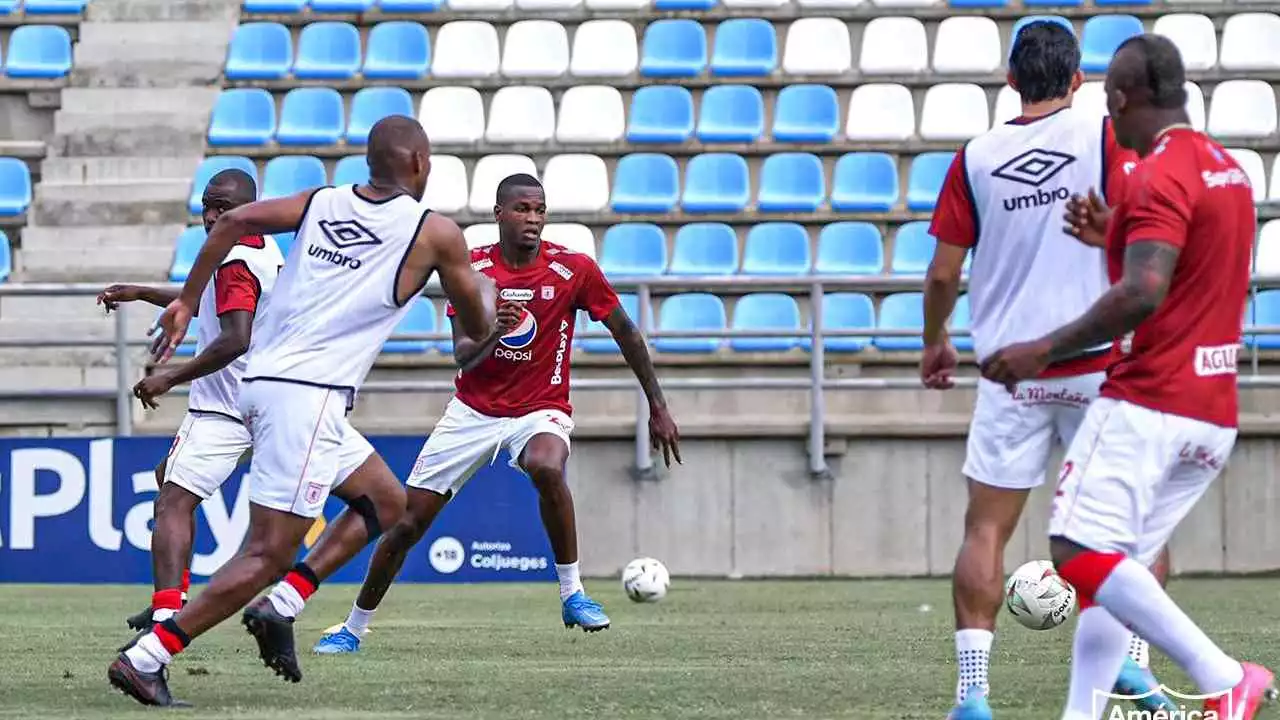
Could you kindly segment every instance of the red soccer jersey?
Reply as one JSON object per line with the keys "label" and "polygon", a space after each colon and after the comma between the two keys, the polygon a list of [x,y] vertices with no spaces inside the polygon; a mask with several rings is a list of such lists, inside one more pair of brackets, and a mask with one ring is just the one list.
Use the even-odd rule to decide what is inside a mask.
{"label": "red soccer jersey", "polygon": [[1121,278],[1126,247],[1139,242],[1164,242],[1181,250],[1164,303],[1121,344],[1102,389],[1101,394],[1163,412],[1227,427],[1238,427],[1237,356],[1241,335],[1241,320],[1247,297],[1257,216],[1247,175],[1221,146],[1204,135],[1189,128],[1168,131],[1130,176],[1126,197],[1115,210],[1108,232],[1108,270],[1113,284]]}
{"label": "red soccer jersey", "polygon": [[[498,243],[471,250],[472,266],[495,282],[500,298],[525,302],[525,314],[519,325],[500,339],[489,356],[467,372],[460,372],[456,380],[457,398],[481,414],[497,417],[516,417],[540,410],[553,409],[572,414],[569,398],[569,367],[577,310],[585,310],[593,320],[602,321],[619,306],[619,298],[591,258],[543,240],[536,260],[524,268],[512,269],[503,261]],[[450,305],[445,312],[452,318],[455,310]]]}

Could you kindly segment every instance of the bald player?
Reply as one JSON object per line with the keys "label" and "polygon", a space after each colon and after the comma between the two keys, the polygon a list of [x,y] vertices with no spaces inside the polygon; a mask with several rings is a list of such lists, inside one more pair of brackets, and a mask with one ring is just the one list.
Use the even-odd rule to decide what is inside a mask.
{"label": "bald player", "polygon": [[[371,178],[367,184],[320,188],[290,197],[250,203],[220,216],[179,297],[168,306],[160,321],[167,342],[157,358],[164,363],[181,343],[205,286],[238,238],[249,233],[297,232],[296,240],[278,280],[272,301],[256,325],[239,405],[252,439],[249,534],[241,551],[211,578],[209,586],[174,617],[158,624],[112,663],[107,674],[112,685],[145,705],[175,705],[164,669],[189,643],[246,605],[242,622],[257,641],[262,662],[292,683],[302,680],[294,650],[293,619],[320,583],[401,518],[407,500],[397,477],[346,418],[376,356],[435,271],[467,337],[478,342],[488,337],[495,323],[495,291],[473,268],[460,228],[451,221],[420,206],[429,171],[429,140],[418,121],[400,115],[379,120],[370,132],[367,155]],[[320,514],[332,489],[349,506],[331,523],[303,563],[293,564],[306,533]],[[283,575],[267,597],[252,599]]]}

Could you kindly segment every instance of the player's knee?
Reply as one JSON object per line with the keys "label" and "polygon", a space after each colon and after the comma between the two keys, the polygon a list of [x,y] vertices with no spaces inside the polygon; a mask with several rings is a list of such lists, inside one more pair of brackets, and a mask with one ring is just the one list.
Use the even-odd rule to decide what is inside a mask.
{"label": "player's knee", "polygon": [[200,498],[172,483],[168,483],[160,486],[154,505],[154,515],[157,519],[187,516],[192,515],[200,502]]}
{"label": "player's knee", "polygon": [[1016,521],[1011,523],[1002,518],[990,515],[984,515],[972,512],[966,516],[964,541],[966,546],[998,550],[1003,550],[1016,526]]}

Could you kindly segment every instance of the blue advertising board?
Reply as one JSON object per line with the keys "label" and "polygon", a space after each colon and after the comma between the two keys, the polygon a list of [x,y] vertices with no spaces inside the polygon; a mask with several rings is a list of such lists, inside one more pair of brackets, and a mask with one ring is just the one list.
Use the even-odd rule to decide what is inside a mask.
{"label": "blue advertising board", "polygon": [[[157,490],[153,468],[168,452],[171,439],[160,437],[133,438],[0,440],[0,582],[51,583],[151,583],[150,544],[153,501]],[[526,475],[509,466],[505,450],[492,465],[483,468],[447,506],[403,566],[400,582],[470,582],[554,580],[553,556],[540,520],[537,494]],[[201,582],[237,552],[247,532],[249,511],[248,492],[243,466],[197,511],[197,535],[192,562],[193,580]],[[406,477],[420,448],[422,437],[375,437],[369,439],[400,479]],[[360,582],[363,578],[371,548],[367,548],[327,582]],[[332,519],[345,507],[341,500],[331,497],[317,526],[308,535],[307,544],[317,537],[325,519]]]}

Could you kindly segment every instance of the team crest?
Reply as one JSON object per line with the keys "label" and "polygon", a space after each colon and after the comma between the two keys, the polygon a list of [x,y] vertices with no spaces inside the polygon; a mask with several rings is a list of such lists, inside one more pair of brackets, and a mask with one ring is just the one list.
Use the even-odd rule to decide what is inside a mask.
{"label": "team crest", "polygon": [[541,299],[549,301],[553,299],[555,294],[555,290],[554,286],[548,285],[541,286]]}
{"label": "team crest", "polygon": [[325,486],[320,483],[310,482],[307,486],[304,497],[307,504],[312,505],[319,503],[324,495]]}

